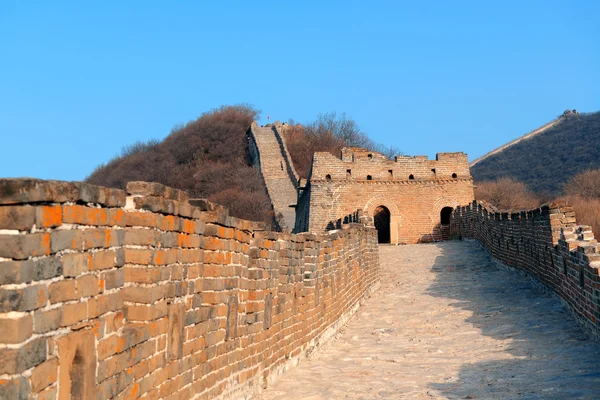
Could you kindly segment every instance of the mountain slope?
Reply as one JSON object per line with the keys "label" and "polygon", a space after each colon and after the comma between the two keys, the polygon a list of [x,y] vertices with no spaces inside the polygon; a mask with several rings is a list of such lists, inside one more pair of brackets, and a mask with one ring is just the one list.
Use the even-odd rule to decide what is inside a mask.
{"label": "mountain slope", "polygon": [[494,180],[504,177],[509,177],[524,182],[529,188],[538,193],[557,195],[561,193],[564,183],[572,176],[586,169],[593,168],[600,168],[600,112],[589,113],[565,112],[560,118],[479,158],[471,163],[471,174],[476,182]]}

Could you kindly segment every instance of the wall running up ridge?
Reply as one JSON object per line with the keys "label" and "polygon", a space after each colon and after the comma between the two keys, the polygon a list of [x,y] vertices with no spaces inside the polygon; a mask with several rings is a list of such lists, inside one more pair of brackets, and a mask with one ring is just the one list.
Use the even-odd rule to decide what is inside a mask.
{"label": "wall running up ridge", "polygon": [[180,399],[247,398],[260,391],[280,373],[332,336],[378,283],[379,273],[376,230],[359,224],[349,224],[330,234],[289,234],[264,231],[264,225],[228,216],[226,209],[204,201],[189,199],[186,193],[153,183],[129,182],[127,192],[78,183],[21,179],[0,179],[0,399]]}
{"label": "wall running up ridge", "polygon": [[535,210],[512,213],[497,213],[481,202],[474,202],[466,207],[460,207],[455,210],[451,224],[452,234],[457,237],[478,239],[494,258],[509,266],[518,268],[531,276],[558,295],[573,313],[587,333],[598,339],[600,335],[600,278],[598,271],[600,264],[600,246],[595,239],[590,227],[577,224],[574,210],[565,202],[555,202]]}
{"label": "wall running up ridge", "polygon": [[277,215],[282,214],[283,220],[280,224],[281,230],[285,232],[291,232],[295,226],[296,212],[294,207],[297,203],[297,194],[298,176],[294,168],[283,138],[278,131],[282,126],[277,123],[260,128],[254,121],[250,129],[252,144],[250,148],[252,163],[259,166],[274,210]]}

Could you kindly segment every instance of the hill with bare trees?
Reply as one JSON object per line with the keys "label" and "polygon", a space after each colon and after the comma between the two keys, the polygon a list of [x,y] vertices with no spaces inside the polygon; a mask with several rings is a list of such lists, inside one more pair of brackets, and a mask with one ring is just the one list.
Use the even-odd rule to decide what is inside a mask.
{"label": "hill with bare trees", "polygon": [[509,178],[523,183],[531,190],[544,197],[552,197],[562,194],[564,185],[572,176],[589,169],[600,168],[600,112],[590,113],[579,113],[574,110],[569,110],[556,120],[502,147],[475,161],[471,165],[471,173],[476,183],[496,180],[502,178]]}

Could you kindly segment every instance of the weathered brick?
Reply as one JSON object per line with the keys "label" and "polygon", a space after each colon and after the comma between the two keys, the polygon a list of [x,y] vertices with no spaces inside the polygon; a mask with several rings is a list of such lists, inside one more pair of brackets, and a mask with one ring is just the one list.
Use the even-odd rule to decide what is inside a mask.
{"label": "weathered brick", "polygon": [[75,183],[70,182],[52,181],[45,181],[37,179],[27,178],[18,178],[16,179],[0,179],[0,204],[17,204],[41,202],[61,202],[76,201],[78,197],[78,189]]}
{"label": "weathered brick", "polygon": [[97,295],[99,290],[98,278],[94,275],[84,275],[80,276],[76,279],[77,285],[77,295],[80,297],[87,297]]}
{"label": "weathered brick", "polygon": [[0,379],[0,399],[13,400],[27,400],[31,389],[27,378],[23,377],[18,377],[14,379],[8,380]]}
{"label": "weathered brick", "polygon": [[114,250],[106,250],[104,251],[93,252],[93,259],[91,263],[90,270],[101,270],[115,268],[116,254]]}
{"label": "weathered brick", "polygon": [[23,342],[31,336],[33,332],[33,319],[31,315],[22,313],[16,315],[8,314],[0,315],[0,343],[12,343],[14,344]]}
{"label": "weathered brick", "polygon": [[81,302],[62,306],[62,313],[60,325],[64,327],[65,326],[69,326],[81,321],[87,318],[87,308],[88,304],[85,302]]}
{"label": "weathered brick", "polygon": [[114,270],[103,273],[100,275],[100,279],[101,285],[103,290],[109,290],[121,287],[123,287],[125,279],[125,274],[123,268],[118,270]]}
{"label": "weathered brick", "polygon": [[50,310],[41,310],[35,311],[33,315],[34,323],[34,332],[38,334],[44,333],[56,330],[60,327],[60,323],[62,316],[62,308],[55,308]]}
{"label": "weathered brick", "polygon": [[32,391],[37,393],[38,392],[55,382],[56,382],[58,375],[58,358],[54,358],[45,361],[34,368],[31,375],[30,379]]}
{"label": "weathered brick", "polygon": [[18,348],[6,348],[0,349],[0,374],[18,374],[28,369],[41,363],[46,360],[47,353],[46,342],[46,338],[38,338]]}
{"label": "weathered brick", "polygon": [[90,269],[91,254],[87,253],[70,253],[62,255],[63,267],[63,273],[65,277],[75,277],[82,274]]}
{"label": "weathered brick", "polygon": [[42,284],[38,284],[17,289],[10,289],[0,288],[0,312],[21,311],[30,311],[42,307],[47,302],[48,296],[48,289],[46,285]]}
{"label": "weathered brick", "polygon": [[30,257],[48,255],[50,254],[50,234],[46,233],[37,233],[35,234],[28,234],[10,235],[0,234],[0,257],[10,258],[20,260],[26,259]]}
{"label": "weathered brick", "polygon": [[123,302],[123,295],[120,293],[112,293],[108,294],[100,295],[88,300],[88,316],[91,318],[95,318],[108,312],[116,311],[122,308]]}
{"label": "weathered brick", "polygon": [[125,248],[125,263],[136,264],[148,265],[152,262],[153,256],[153,251],[146,249],[137,249]]}
{"label": "weathered brick", "polygon": [[156,231],[149,229],[145,229],[127,228],[125,234],[124,245],[137,245],[152,246],[156,245]]}
{"label": "weathered brick", "polygon": [[77,299],[79,296],[77,292],[76,283],[75,279],[68,279],[50,284],[48,292],[49,294],[49,298],[51,303],[57,303]]}
{"label": "weathered brick", "polygon": [[160,286],[150,287],[137,287],[133,286],[124,288],[123,293],[123,299],[130,302],[150,304],[164,298],[164,286]]}

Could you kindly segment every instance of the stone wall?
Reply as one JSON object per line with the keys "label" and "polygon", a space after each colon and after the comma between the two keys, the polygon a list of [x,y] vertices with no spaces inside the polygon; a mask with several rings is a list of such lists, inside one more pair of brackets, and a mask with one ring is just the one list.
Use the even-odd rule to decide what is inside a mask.
{"label": "stone wall", "polygon": [[159,185],[142,182],[130,182],[127,192],[78,183],[21,179],[0,180],[0,399],[203,399],[238,396],[246,398],[259,391],[271,380],[333,334],[357,308],[360,301],[377,285],[379,274],[376,231],[357,224],[344,225],[342,230],[326,234],[286,234],[265,231],[262,224],[229,217],[225,209],[202,200],[189,200],[186,193]]}
{"label": "stone wall", "polygon": [[389,229],[390,243],[410,243],[427,242],[445,238],[446,229],[441,222],[441,210],[446,207],[454,208],[460,205],[468,205],[474,198],[473,186],[469,171],[467,156],[463,153],[438,153],[436,160],[429,160],[425,157],[401,157],[391,160],[381,154],[358,148],[343,148],[341,158],[320,151],[314,154],[311,175],[307,189],[302,192],[298,202],[297,231],[321,232],[335,226],[337,221],[358,209],[362,210],[364,215],[372,218],[379,207],[385,207],[390,214]]}
{"label": "stone wall", "polygon": [[600,278],[597,271],[600,266],[600,248],[589,226],[577,225],[574,209],[564,202],[556,202],[534,210],[512,213],[498,213],[482,202],[474,202],[469,206],[457,208],[454,213],[451,224],[451,230],[454,237],[478,239],[494,258],[509,266],[514,267],[528,274],[558,295],[573,313],[586,331],[597,339],[600,335]]}
{"label": "stone wall", "polygon": [[295,207],[297,203],[297,193],[298,179],[283,139],[277,130],[277,126],[281,129],[281,124],[269,125],[260,128],[254,121],[249,131],[250,139],[250,157],[253,164],[259,166],[272,205],[278,219],[278,223],[282,231],[291,233],[295,224]]}

